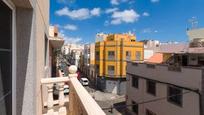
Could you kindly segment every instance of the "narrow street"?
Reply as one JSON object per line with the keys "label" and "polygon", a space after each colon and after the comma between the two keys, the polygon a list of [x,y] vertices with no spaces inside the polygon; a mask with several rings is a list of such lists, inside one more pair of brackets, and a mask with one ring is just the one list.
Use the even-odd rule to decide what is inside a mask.
{"label": "narrow street", "polygon": [[[127,113],[125,113],[126,109],[124,106],[125,104],[125,97],[123,94],[122,96],[115,94],[103,92],[94,88],[94,87],[91,82],[89,85],[90,86],[85,86],[85,88],[96,101],[99,105],[104,111],[107,115],[127,115]],[[114,107],[112,110],[111,107]]]}

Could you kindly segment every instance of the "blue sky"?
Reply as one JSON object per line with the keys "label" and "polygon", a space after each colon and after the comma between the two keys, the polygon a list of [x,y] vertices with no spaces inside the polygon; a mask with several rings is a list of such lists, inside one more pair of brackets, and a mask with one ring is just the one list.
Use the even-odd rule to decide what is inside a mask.
{"label": "blue sky", "polygon": [[61,35],[65,38],[67,42],[90,43],[95,41],[95,37],[96,33],[100,32],[109,33],[122,33],[131,31],[136,34],[137,40],[152,39],[159,40],[163,42],[172,41],[183,42],[187,42],[188,40],[186,33],[186,29],[191,27],[191,23],[189,23],[189,19],[192,19],[194,16],[198,22],[198,27],[204,27],[204,10],[203,3],[204,5],[204,0],[50,0],[50,23],[59,27]]}

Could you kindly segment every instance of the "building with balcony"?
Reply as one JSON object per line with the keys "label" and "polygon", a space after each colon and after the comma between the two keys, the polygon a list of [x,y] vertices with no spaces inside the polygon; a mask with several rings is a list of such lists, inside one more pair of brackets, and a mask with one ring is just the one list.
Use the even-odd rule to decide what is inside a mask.
{"label": "building with balcony", "polygon": [[143,55],[144,50],[142,42],[137,42],[135,36],[131,34],[127,33],[128,34],[108,34],[106,38],[105,38],[101,41],[95,43],[95,60],[96,60],[95,64],[96,64],[95,69],[97,77],[97,86],[104,91],[119,94],[124,94],[125,92],[126,71],[126,61],[128,60],[132,60],[143,61]]}
{"label": "building with balcony", "polygon": [[[63,40],[59,39],[56,35],[49,34],[49,0],[1,0],[0,3],[0,33],[1,37],[0,44],[0,115],[40,115],[44,114],[49,115],[57,114],[64,115],[68,114],[73,115],[85,114],[92,115],[104,115],[104,112],[102,110],[83,87],[79,82],[76,77],[76,69],[70,69],[69,77],[62,77],[59,71],[59,77],[55,78],[51,78],[57,76],[51,76],[50,64],[54,58],[52,54],[53,49],[57,48],[61,46]],[[59,98],[57,101],[53,101],[53,84],[59,84],[60,88]],[[68,82],[70,89],[69,102],[64,97],[63,93],[64,87],[63,89],[64,82]],[[68,105],[67,105],[63,102],[68,102]]]}
{"label": "building with balcony", "polygon": [[84,45],[84,52],[82,56],[81,57],[83,61],[82,64],[83,62],[81,69],[86,76],[92,81],[95,81],[96,80],[95,71],[95,45],[93,42],[92,44],[88,44]]}
{"label": "building with balcony", "polygon": [[69,63],[73,65],[77,65],[75,66],[79,67],[80,56],[82,52],[83,54],[84,46],[85,45],[74,43],[69,43],[65,44],[62,48],[62,52],[65,53],[63,54],[67,56],[68,60]]}
{"label": "building with balcony", "polygon": [[59,66],[59,58],[61,51],[61,47],[62,47],[64,43],[64,39],[59,36],[58,28],[55,26],[49,26],[49,67],[48,65],[49,69],[50,70],[47,70],[51,72],[48,72],[52,74],[48,76],[56,76],[58,75],[57,66]]}
{"label": "building with balcony", "polygon": [[[143,115],[199,115],[203,115],[203,107],[204,101],[203,99],[204,95],[203,91],[204,91],[203,87],[204,85],[203,81],[204,77],[204,47],[191,47],[191,41],[188,47],[180,51],[174,52],[170,52],[172,55],[167,61],[159,63],[135,62],[128,62],[127,67],[127,99],[126,103],[131,106],[127,107],[132,114]],[[167,51],[163,53],[168,53]]]}

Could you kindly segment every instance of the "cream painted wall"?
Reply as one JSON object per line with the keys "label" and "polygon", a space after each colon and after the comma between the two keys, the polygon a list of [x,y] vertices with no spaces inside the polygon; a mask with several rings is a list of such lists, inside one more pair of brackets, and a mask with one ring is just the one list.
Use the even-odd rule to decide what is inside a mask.
{"label": "cream painted wall", "polygon": [[[49,37],[49,4],[49,0],[37,0],[36,11],[36,47],[36,96],[36,111],[38,115],[40,115],[42,112],[42,94],[48,90],[44,89],[42,93],[41,84],[40,82],[41,78],[47,77],[44,75],[47,75],[45,68],[47,66],[49,66],[48,59],[49,61],[49,42],[47,43],[47,47],[45,47],[45,37],[46,35],[48,39]],[[45,50],[41,50],[46,48],[47,50],[47,56],[45,61]],[[46,60],[46,64],[45,66],[45,62]]]}

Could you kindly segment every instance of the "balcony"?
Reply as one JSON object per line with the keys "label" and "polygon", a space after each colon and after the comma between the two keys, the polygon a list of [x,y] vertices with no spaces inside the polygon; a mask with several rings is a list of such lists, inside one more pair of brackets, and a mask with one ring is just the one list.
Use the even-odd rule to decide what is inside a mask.
{"label": "balcony", "polygon": [[[43,115],[105,115],[105,114],[98,104],[95,101],[89,94],[86,90],[80,83],[77,78],[77,76],[76,72],[77,68],[74,66],[70,66],[69,69],[69,73],[70,73],[68,77],[47,78],[45,78],[41,79],[41,83],[42,87],[45,86],[46,86],[47,90],[46,89],[44,93],[42,89],[42,94],[46,94],[47,92],[47,101],[44,101],[43,104],[44,108],[43,109]],[[59,96],[58,100],[53,100],[53,85],[56,84],[59,86]],[[69,86],[69,94],[66,98],[64,95],[64,88],[65,82],[67,82]]]}
{"label": "balcony", "polygon": [[49,40],[51,44],[54,48],[58,48],[62,47],[62,46],[64,43],[64,39],[63,39],[59,37],[51,37],[50,35]]}

